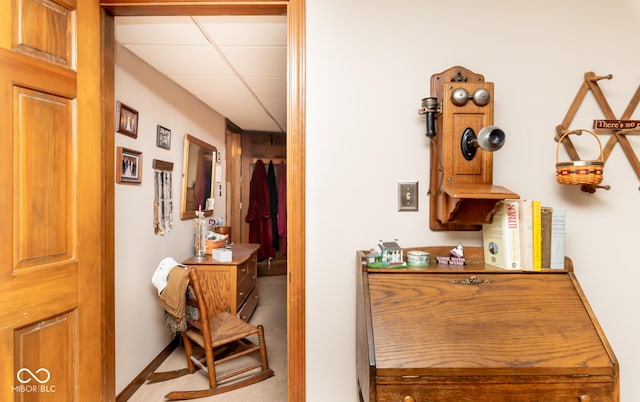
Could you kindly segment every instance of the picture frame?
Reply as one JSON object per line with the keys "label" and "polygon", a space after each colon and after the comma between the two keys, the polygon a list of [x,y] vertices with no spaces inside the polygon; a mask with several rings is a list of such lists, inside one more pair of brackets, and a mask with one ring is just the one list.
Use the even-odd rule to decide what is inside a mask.
{"label": "picture frame", "polygon": [[117,147],[116,168],[116,182],[122,184],[141,184],[142,180],[142,152],[120,146]]}
{"label": "picture frame", "polygon": [[131,137],[133,138],[137,138],[138,128],[138,111],[126,105],[119,101],[116,101],[116,122],[117,132]]}
{"label": "picture frame", "polygon": [[171,130],[167,128],[160,125],[157,125],[157,129],[156,144],[157,147],[169,150],[170,149],[171,137]]}

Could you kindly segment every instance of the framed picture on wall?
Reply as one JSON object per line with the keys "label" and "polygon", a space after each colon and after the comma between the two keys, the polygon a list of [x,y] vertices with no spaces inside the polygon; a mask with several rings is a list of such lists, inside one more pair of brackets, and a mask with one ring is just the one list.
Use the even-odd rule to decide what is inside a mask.
{"label": "framed picture on wall", "polygon": [[170,149],[171,136],[171,132],[169,129],[159,125],[157,125],[157,132],[156,145],[161,148],[168,149],[166,150]]}
{"label": "framed picture on wall", "polygon": [[122,147],[117,147],[116,172],[116,182],[122,184],[141,184],[142,164],[142,152]]}
{"label": "framed picture on wall", "polygon": [[131,137],[133,138],[137,138],[138,124],[138,111],[124,104],[117,100],[116,107],[116,126],[117,132]]}

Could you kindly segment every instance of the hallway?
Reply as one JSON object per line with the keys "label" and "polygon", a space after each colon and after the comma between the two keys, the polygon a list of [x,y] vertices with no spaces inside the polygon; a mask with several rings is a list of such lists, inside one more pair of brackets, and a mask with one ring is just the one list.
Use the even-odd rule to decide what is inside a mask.
{"label": "hallway", "polygon": [[[262,324],[265,329],[269,365],[275,372],[274,376],[258,383],[236,390],[198,400],[205,402],[281,402],[287,400],[287,340],[286,317],[286,276],[277,275],[258,278],[258,286],[260,290],[260,303],[249,322],[256,324]],[[150,384],[145,383],[127,401],[136,402],[162,401],[169,391],[206,389],[208,385],[207,377],[202,371],[172,380]],[[184,349],[180,345],[159,367],[156,371],[160,372],[176,370],[186,367]],[[233,370],[234,361],[217,367],[218,374]]]}

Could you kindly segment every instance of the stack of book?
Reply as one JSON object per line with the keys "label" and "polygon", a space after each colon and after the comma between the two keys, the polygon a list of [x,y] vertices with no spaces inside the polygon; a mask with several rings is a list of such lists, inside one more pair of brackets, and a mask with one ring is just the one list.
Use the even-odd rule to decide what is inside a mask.
{"label": "stack of book", "polygon": [[504,200],[498,203],[491,223],[483,225],[483,242],[485,263],[494,266],[505,269],[520,270],[564,269],[566,221],[566,212],[565,208],[543,206],[539,200],[525,200]]}

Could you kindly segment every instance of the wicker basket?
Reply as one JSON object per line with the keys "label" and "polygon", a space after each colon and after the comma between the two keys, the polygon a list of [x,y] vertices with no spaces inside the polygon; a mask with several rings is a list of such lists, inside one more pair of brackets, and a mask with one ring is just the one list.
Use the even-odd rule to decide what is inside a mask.
{"label": "wicker basket", "polygon": [[[586,129],[579,129],[565,132],[559,139],[556,151],[556,177],[559,184],[578,184],[582,185],[589,184],[596,185],[601,183],[603,179],[603,171],[604,165],[602,145],[600,140],[594,132]],[[583,132],[588,132],[597,140],[600,152],[598,160],[581,160],[566,162],[558,162],[558,154],[559,148],[564,138],[571,134],[576,134],[580,135]]]}
{"label": "wicker basket", "polygon": [[225,237],[224,239],[216,240],[208,240],[208,238],[205,242],[206,246],[205,253],[208,254],[212,254],[213,250],[213,249],[225,247],[227,240]]}

